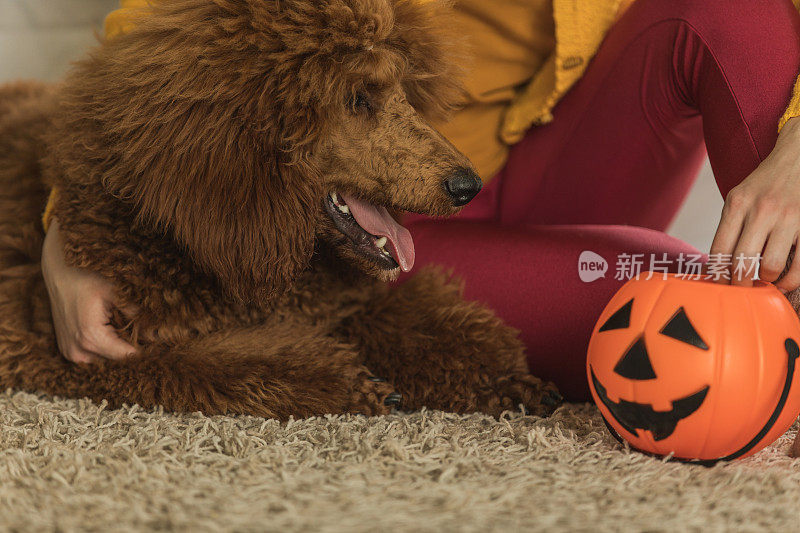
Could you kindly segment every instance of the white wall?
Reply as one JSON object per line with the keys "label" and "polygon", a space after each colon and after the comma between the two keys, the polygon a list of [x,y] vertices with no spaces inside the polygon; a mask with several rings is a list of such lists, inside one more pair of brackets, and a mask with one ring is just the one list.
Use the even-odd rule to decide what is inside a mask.
{"label": "white wall", "polygon": [[118,0],[0,0],[0,81],[18,78],[32,78],[48,80],[58,79],[67,69],[70,61],[80,57],[85,50],[96,42],[95,32],[100,32],[105,15],[118,5]]}
{"label": "white wall", "polygon": [[[67,69],[71,61],[79,57],[96,41],[94,33],[102,31],[102,23],[106,14],[119,5],[117,0],[0,0],[0,82],[18,78],[32,78],[56,81]],[[701,175],[690,197],[670,233],[688,242],[703,251],[708,251],[720,213],[722,201],[714,183],[710,170],[707,166]]]}
{"label": "white wall", "polygon": [[707,161],[694,187],[671,229],[669,233],[691,244],[703,252],[708,253],[720,218],[723,202],[709,165]]}

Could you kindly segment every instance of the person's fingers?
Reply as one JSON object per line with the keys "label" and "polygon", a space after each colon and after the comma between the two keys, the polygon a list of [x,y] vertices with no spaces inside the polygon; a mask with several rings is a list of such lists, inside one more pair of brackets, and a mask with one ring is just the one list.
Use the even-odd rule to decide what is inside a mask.
{"label": "person's fingers", "polygon": [[791,265],[788,270],[775,284],[777,288],[788,293],[793,291],[800,287],[800,254],[796,253]]}
{"label": "person's fingers", "polygon": [[772,231],[768,239],[759,268],[759,275],[760,279],[770,282],[774,282],[779,279],[781,275],[787,267],[787,261],[792,247],[795,243],[797,239],[797,234],[796,223],[782,223]]}
{"label": "person's fingers", "polygon": [[84,303],[83,310],[80,314],[80,320],[76,334],[76,343],[80,349],[86,352],[98,355],[107,359],[122,359],[136,353],[136,349],[119,337],[114,329],[108,324],[109,318],[106,302],[101,299],[94,298]]}
{"label": "person's fingers", "polygon": [[99,362],[101,359],[100,355],[91,353],[76,347],[68,350],[64,355],[71,362],[78,364],[90,364]]}
{"label": "person's fingers", "polygon": [[746,199],[735,189],[729,193],[723,209],[721,219],[711,246],[709,258],[709,266],[714,263],[714,280],[720,283],[729,284],[732,272],[728,264],[743,230],[746,216]]}
{"label": "person's fingers", "polygon": [[81,364],[87,364],[99,362],[102,358],[100,354],[94,353],[81,347],[77,341],[75,335],[71,335],[60,327],[56,327],[56,341],[59,351],[65,359],[71,362]]}
{"label": "person's fingers", "polygon": [[98,332],[95,341],[95,351],[106,358],[114,360],[121,360],[135,355],[137,351],[134,347],[120,338],[111,326],[107,326]]}
{"label": "person's fingers", "polygon": [[764,249],[768,237],[774,225],[771,214],[763,212],[756,212],[745,221],[743,230],[734,250],[731,260],[731,284],[739,286],[752,286],[752,282],[757,273],[758,261]]}
{"label": "person's fingers", "polygon": [[732,254],[740,237],[746,216],[746,200],[744,196],[736,190],[732,190],[729,194],[722,211],[721,220],[712,243],[710,251],[711,255],[728,254]]}
{"label": "person's fingers", "polygon": [[63,331],[57,329],[56,334],[57,344],[60,352],[64,358],[71,362],[79,364],[88,364],[97,362],[100,360],[100,356],[83,349],[76,342],[67,342],[69,335]]}

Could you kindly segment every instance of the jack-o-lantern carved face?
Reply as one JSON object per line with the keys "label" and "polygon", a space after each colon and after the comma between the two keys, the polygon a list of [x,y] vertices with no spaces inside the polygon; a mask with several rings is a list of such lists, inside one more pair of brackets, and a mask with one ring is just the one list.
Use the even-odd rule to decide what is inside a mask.
{"label": "jack-o-lantern carved face", "polygon": [[[622,400],[617,403],[610,400],[605,390],[592,371],[592,383],[599,397],[620,424],[630,433],[638,435],[638,430],[649,430],[656,441],[662,440],[672,435],[679,421],[691,415],[701,406],[709,391],[709,385],[704,386],[698,391],[688,396],[673,400],[671,410],[664,412],[655,411],[652,406]],[[657,379],[647,348],[644,335],[640,335],[614,367],[614,372],[628,379],[644,381]],[[659,333],[704,350],[710,350],[692,325],[683,307],[681,307]],[[634,300],[631,300],[609,318],[599,330],[601,332],[628,328]]]}
{"label": "jack-o-lantern carved face", "polygon": [[687,281],[673,276],[631,281],[613,298],[598,322],[590,344],[587,371],[593,395],[607,423],[636,448],[660,455],[674,454],[677,458],[706,460],[731,459],[753,453],[785,432],[800,412],[800,383],[795,388],[795,362],[800,353],[796,340],[800,338],[800,323],[785,298],[771,285],[763,284],[747,289],[700,281]]}

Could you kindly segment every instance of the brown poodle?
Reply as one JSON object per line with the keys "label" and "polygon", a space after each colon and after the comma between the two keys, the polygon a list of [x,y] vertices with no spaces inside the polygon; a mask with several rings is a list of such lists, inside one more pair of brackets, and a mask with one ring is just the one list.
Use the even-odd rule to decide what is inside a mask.
{"label": "brown poodle", "polygon": [[[444,7],[413,0],[172,0],[154,3],[129,34],[104,42],[57,88],[21,83],[0,88],[0,386],[98,400],[211,414],[242,413],[283,419],[329,413],[384,414],[393,406],[498,414],[521,405],[539,414],[551,412],[559,398],[553,387],[529,375],[520,341],[489,309],[461,300],[459,288],[442,275],[428,270],[397,288],[386,284],[414,264],[413,241],[387,210],[450,216],[477,194],[481,184],[467,160],[426,122],[446,112],[459,93]],[[96,272],[115,283],[120,309],[135,308],[132,317],[115,310],[113,323],[123,338],[139,346],[139,354],[128,361],[74,366],[58,354],[39,260],[44,235],[40,217],[52,187],[58,192],[54,212],[65,240],[67,263]]]}

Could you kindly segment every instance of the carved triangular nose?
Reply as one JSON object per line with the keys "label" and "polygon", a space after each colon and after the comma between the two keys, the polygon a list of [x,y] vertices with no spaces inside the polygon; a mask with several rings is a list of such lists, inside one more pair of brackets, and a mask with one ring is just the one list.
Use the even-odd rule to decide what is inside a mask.
{"label": "carved triangular nose", "polygon": [[640,336],[632,346],[628,350],[616,366],[614,370],[616,373],[628,379],[641,381],[654,379],[657,377],[651,364],[643,336]]}

